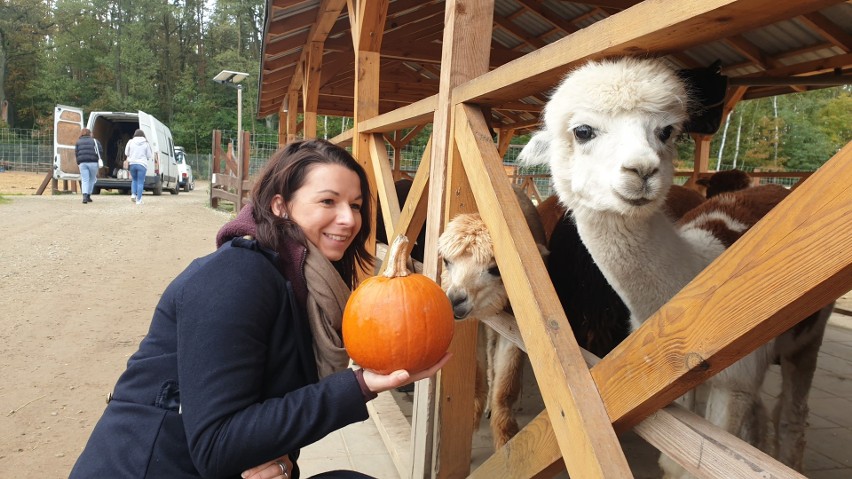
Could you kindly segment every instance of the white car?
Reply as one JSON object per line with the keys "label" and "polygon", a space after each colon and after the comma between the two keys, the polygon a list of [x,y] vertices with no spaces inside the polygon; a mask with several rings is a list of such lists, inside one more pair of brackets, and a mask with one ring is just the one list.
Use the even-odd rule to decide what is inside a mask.
{"label": "white car", "polygon": [[194,179],[191,166],[186,161],[186,156],[184,148],[181,146],[175,146],[175,156],[178,166],[178,176],[179,180],[178,185],[186,192],[190,191],[194,189]]}

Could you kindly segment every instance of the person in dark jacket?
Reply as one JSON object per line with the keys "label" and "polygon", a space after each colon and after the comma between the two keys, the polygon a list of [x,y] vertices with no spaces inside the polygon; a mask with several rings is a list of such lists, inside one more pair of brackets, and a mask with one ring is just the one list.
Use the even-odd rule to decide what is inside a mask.
{"label": "person in dark jacket", "polygon": [[[370,191],[365,171],[345,150],[322,140],[292,142],[274,154],[256,182],[248,205],[217,233],[217,251],[194,261],[167,287],[156,308],[149,331],[118,380],[105,411],[71,473],[70,478],[196,478],[200,477],[299,478],[298,450],[347,425],[368,419],[366,403],[380,393],[432,375],[449,360],[449,353],[427,371],[397,371],[385,376],[365,369],[351,369],[340,335],[342,312],[360,270],[369,271],[373,260],[365,246],[370,233]],[[332,471],[313,477],[356,478],[370,477],[353,471]]]}
{"label": "person in dark jacket", "polygon": [[81,185],[83,197],[82,203],[86,204],[92,202],[91,195],[95,184],[97,180],[97,175],[99,167],[99,160],[103,154],[103,149],[99,141],[91,136],[91,129],[83,128],[77,141],[75,147],[76,162],[79,168],[81,176]]}

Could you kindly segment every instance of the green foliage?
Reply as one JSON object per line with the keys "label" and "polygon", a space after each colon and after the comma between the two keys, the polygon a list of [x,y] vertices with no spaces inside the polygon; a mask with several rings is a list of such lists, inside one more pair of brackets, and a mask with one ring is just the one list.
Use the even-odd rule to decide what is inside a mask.
{"label": "green foliage", "polygon": [[268,124],[255,122],[256,102],[263,14],[266,3],[259,0],[219,0],[213,3],[196,0],[165,2],[158,0],[136,0],[132,2],[117,2],[106,0],[7,0],[0,4],[0,73],[5,66],[8,73],[0,76],[0,100],[8,98],[12,107],[12,127],[51,130],[54,106],[60,104],[80,107],[85,111],[145,111],[160,118],[172,128],[177,144],[184,144],[194,152],[210,152],[210,133],[213,129],[236,130],[236,90],[212,82],[212,77],[224,69],[249,72],[251,76],[243,85],[243,129],[268,130]]}
{"label": "green foliage", "polygon": [[[722,153],[722,164],[750,168],[798,170],[813,171],[823,164],[852,139],[852,97],[848,86],[760,99],[744,101],[737,104],[731,116],[726,135],[724,123],[713,139],[711,145],[711,166],[717,158],[724,136],[725,144]],[[777,145],[777,161],[775,154]]]}

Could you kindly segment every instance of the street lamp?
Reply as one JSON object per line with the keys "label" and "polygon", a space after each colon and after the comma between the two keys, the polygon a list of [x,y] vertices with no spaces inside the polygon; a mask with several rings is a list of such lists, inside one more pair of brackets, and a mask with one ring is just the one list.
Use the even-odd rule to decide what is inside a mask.
{"label": "street lamp", "polygon": [[237,140],[236,151],[238,168],[242,163],[241,152],[241,142],[242,132],[241,128],[242,118],[242,92],[243,86],[239,83],[246,79],[250,74],[226,70],[223,70],[213,78],[215,82],[229,86],[237,89],[238,112],[237,125]]}

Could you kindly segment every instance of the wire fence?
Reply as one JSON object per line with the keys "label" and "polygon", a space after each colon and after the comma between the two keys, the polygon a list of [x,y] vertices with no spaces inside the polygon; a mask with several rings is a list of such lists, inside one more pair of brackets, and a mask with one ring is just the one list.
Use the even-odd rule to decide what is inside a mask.
{"label": "wire fence", "polygon": [[[53,133],[39,130],[0,128],[0,171],[11,170],[29,172],[45,173],[53,169]],[[192,167],[195,178],[209,180],[212,167],[212,154],[207,151],[211,145],[212,134],[203,137],[196,134],[187,135],[177,131],[176,137],[185,138],[196,138],[191,144],[175,145],[184,147],[187,163]],[[507,173],[512,174],[518,182],[523,177],[532,176],[540,195],[544,197],[551,195],[549,170],[546,166],[528,167],[518,165],[518,156],[524,145],[510,145],[503,159],[503,163],[507,168]],[[250,158],[249,176],[256,176],[265,165],[270,157],[278,148],[278,135],[274,133],[255,133],[250,136],[249,154]],[[425,146],[408,144],[401,151],[400,170],[413,176],[419,166]],[[799,178],[779,177],[761,177],[761,184],[774,183],[789,187],[797,182]],[[226,150],[228,142],[234,142],[237,137],[236,130],[222,130],[222,148]],[[679,161],[679,171],[693,171],[693,161]],[[756,172],[754,167],[738,165],[737,168],[748,173]],[[393,165],[395,161],[393,148],[387,144],[388,155]],[[687,177],[679,176],[674,180],[680,184],[686,181]],[[720,170],[730,170],[734,165],[722,164]],[[785,170],[786,172],[810,172],[799,170]]]}
{"label": "wire fence", "polygon": [[0,171],[11,170],[29,172],[46,173],[52,169],[53,161],[53,132],[47,133],[37,130],[4,128],[0,132]]}
{"label": "wire fence", "polygon": [[[53,169],[54,155],[53,133],[26,129],[0,128],[0,171],[16,171],[46,173]],[[212,155],[209,151],[213,135],[209,135],[205,138],[199,138],[189,144],[175,145],[184,147],[187,163],[193,168],[193,174],[196,179],[209,179],[212,165]],[[250,145],[251,167],[250,174],[254,175],[263,167],[270,156],[277,148],[277,134],[253,134],[251,138]],[[236,130],[223,132],[223,138],[227,139],[226,143],[236,138]],[[186,138],[187,134],[180,137]]]}

